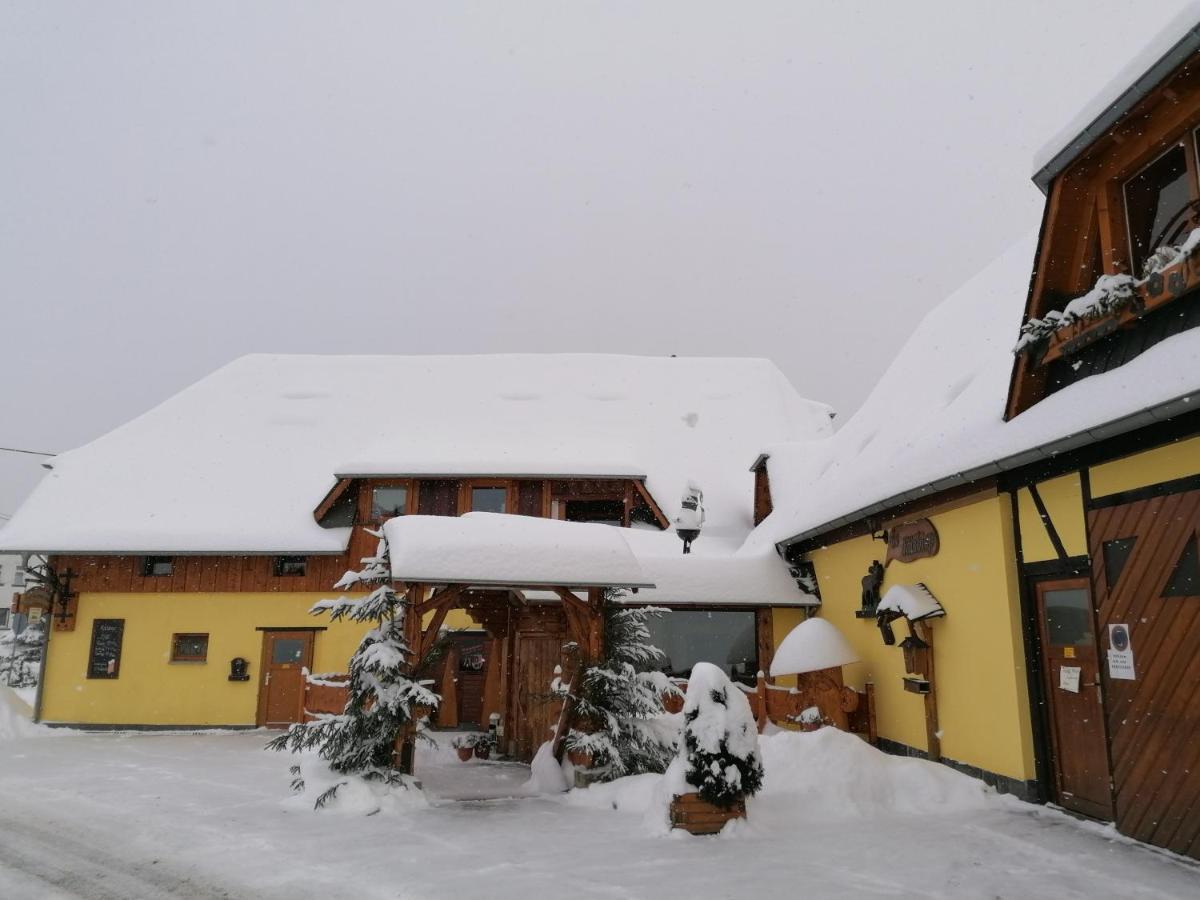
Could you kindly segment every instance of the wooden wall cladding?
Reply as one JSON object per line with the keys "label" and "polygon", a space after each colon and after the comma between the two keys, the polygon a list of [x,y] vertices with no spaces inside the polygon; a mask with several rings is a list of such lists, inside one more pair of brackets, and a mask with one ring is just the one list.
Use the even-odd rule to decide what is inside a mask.
{"label": "wooden wall cladding", "polygon": [[[307,555],[306,573],[301,576],[277,576],[274,571],[274,555],[240,555],[174,556],[174,569],[170,576],[143,576],[141,555],[104,556],[68,555],[51,557],[59,572],[70,568],[76,575],[71,587],[79,592],[328,592],[348,569],[359,569],[363,558],[375,556],[379,539],[366,530],[380,526],[370,520],[371,488],[379,486],[404,486],[409,489],[407,513],[456,515],[463,503],[462,494],[472,485],[503,485],[510,490],[510,512],[549,517],[551,494],[575,497],[648,497],[643,487],[627,479],[564,480],[471,478],[456,480],[426,480],[395,478],[363,479],[342,479],[314,514],[318,520],[335,504],[353,497],[356,518],[346,554]],[[655,509],[664,528],[666,519]]]}
{"label": "wooden wall cladding", "polygon": [[336,555],[308,556],[305,575],[279,576],[274,574],[274,556],[175,556],[172,575],[166,576],[143,576],[141,556],[54,556],[51,562],[60,573],[70,569],[74,574],[72,589],[78,592],[152,593],[157,592],[327,592],[349,567],[347,554]]}

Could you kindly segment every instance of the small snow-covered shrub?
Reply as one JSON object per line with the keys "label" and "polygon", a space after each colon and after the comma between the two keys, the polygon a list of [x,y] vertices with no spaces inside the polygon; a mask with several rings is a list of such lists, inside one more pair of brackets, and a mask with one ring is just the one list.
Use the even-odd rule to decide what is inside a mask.
{"label": "small snow-covered shrub", "polygon": [[[376,556],[364,560],[364,569],[346,573],[335,586],[339,589],[374,588],[365,598],[353,599],[344,596],[318,602],[310,611],[315,615],[328,613],[332,621],[347,620],[376,624],[363,638],[350,661],[347,702],[342,714],[320,714],[311,722],[297,724],[267,745],[269,749],[297,753],[314,749],[332,772],[353,777],[334,781],[317,792],[315,808],[324,808],[343,787],[361,780],[388,787],[409,787],[412,781],[394,768],[393,753],[397,736],[407,727],[414,726],[422,714],[438,705],[440,698],[411,677],[413,655],[403,635],[408,602],[392,588],[386,538],[372,531],[380,540]],[[299,766],[295,766],[293,787],[299,792],[306,790],[306,780]],[[417,738],[430,739],[418,730]]]}
{"label": "small snow-covered shrub", "polygon": [[762,786],[764,772],[758,742],[757,726],[748,701],[741,689],[730,680],[721,669],[711,663],[696,663],[690,677],[684,707],[683,747],[675,764],[681,767],[683,781],[697,792],[702,800],[722,808],[730,808],[739,798],[756,794]]}
{"label": "small snow-covered shrub", "polygon": [[[670,612],[662,607],[611,609],[605,623],[606,659],[585,669],[579,693],[576,697],[571,729],[564,740],[567,750],[590,755],[589,772],[600,780],[609,780],[626,775],[665,771],[677,751],[679,730],[678,717],[665,711],[662,700],[665,695],[679,693],[678,688],[657,668],[665,657],[651,642],[647,621]],[[570,690],[570,685],[565,688],[557,681],[559,691]]]}

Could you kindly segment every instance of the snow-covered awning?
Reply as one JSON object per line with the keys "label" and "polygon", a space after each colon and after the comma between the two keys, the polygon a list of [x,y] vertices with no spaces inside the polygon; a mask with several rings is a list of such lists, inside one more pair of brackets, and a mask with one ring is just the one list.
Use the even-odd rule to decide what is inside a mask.
{"label": "snow-covered awning", "polygon": [[945,610],[941,604],[923,583],[914,584],[897,584],[888,589],[877,607],[877,612],[893,612],[901,614],[913,622],[925,619],[945,616]]}
{"label": "snow-covered awning", "polygon": [[496,513],[470,513],[459,517],[405,516],[389,520],[382,527],[388,542],[393,579],[413,583],[516,587],[654,587],[641,568],[619,528],[600,524],[580,523]]}

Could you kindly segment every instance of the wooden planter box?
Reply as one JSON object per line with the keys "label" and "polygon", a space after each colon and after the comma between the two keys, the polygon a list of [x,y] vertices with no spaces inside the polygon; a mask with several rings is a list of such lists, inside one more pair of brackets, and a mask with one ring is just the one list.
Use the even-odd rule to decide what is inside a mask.
{"label": "wooden planter box", "polygon": [[685,830],[692,834],[717,834],[729,820],[746,818],[745,798],[739,798],[730,809],[720,808],[701,799],[697,792],[675,796],[672,800],[670,814],[672,827]]}

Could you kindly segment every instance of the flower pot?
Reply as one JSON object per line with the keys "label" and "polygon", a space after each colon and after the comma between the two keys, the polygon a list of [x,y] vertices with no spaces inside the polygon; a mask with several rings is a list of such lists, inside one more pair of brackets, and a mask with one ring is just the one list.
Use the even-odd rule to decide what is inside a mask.
{"label": "flower pot", "polygon": [[593,757],[592,753],[586,750],[574,749],[570,749],[567,754],[569,760],[575,767],[587,769],[591,767],[593,761]]}
{"label": "flower pot", "polygon": [[728,809],[717,806],[701,799],[698,793],[689,793],[673,797],[670,809],[671,827],[685,830],[692,834],[717,834],[730,819],[746,818],[745,798],[740,798]]}
{"label": "flower pot", "polygon": [[460,747],[455,749],[461,762],[466,762],[471,759],[474,751],[472,747]]}
{"label": "flower pot", "polygon": [[486,745],[477,745],[474,749],[474,754],[477,758],[485,760],[489,758],[490,754],[490,748]]}

